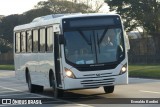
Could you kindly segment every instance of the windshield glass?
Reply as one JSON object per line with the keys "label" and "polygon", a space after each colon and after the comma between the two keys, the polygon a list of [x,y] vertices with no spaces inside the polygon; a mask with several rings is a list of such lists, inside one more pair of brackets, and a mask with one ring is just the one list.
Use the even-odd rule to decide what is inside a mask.
{"label": "windshield glass", "polygon": [[64,32],[65,46],[65,54],[66,60],[74,64],[80,65],[81,64],[101,64],[118,61],[119,58],[124,56],[124,48],[122,36],[122,32],[121,28],[109,28],[105,29],[100,28],[102,29],[90,29],[70,31]]}

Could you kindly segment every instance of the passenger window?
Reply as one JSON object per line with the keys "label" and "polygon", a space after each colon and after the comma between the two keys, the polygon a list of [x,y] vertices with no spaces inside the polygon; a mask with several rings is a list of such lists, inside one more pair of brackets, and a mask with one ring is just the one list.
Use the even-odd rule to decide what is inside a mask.
{"label": "passenger window", "polygon": [[26,36],[25,33],[27,32],[21,32],[21,52],[26,52]]}
{"label": "passenger window", "polygon": [[27,31],[27,52],[32,52],[32,31]]}
{"label": "passenger window", "polygon": [[47,28],[47,51],[51,52],[52,50],[53,52],[53,29],[54,28],[51,27]]}
{"label": "passenger window", "polygon": [[45,52],[45,46],[46,48],[45,42],[46,40],[45,29],[40,29],[40,52]]}
{"label": "passenger window", "polygon": [[16,33],[15,38],[15,43],[16,41],[15,46],[16,44],[15,48],[15,52],[18,53],[20,52],[20,33]]}
{"label": "passenger window", "polygon": [[38,30],[33,30],[33,52],[38,52],[39,48],[38,50]]}

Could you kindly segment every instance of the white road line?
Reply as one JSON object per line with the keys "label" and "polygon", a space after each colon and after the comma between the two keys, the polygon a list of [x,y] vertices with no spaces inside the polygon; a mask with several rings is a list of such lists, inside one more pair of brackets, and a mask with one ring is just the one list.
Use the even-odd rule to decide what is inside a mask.
{"label": "white road line", "polygon": [[141,92],[147,93],[160,94],[160,92],[151,91],[139,90]]}
{"label": "white road line", "polygon": [[22,91],[15,89],[6,87],[0,86],[0,88],[7,89],[8,90],[15,91],[22,92]]}
{"label": "white road line", "polygon": [[[10,105],[0,105],[0,106],[10,106]],[[12,105],[11,105],[12,106]]]}
{"label": "white road line", "polygon": [[16,92],[19,92],[28,93],[32,95],[35,95],[39,97],[44,98],[44,97],[47,98],[53,98],[51,97],[45,96],[33,93],[25,92],[23,92],[23,91],[11,88],[0,86],[0,88],[6,89],[9,90]]}
{"label": "white road line", "polygon": [[0,97],[10,96],[14,96],[25,95],[30,94],[28,93],[18,93],[14,94],[10,94],[6,95],[7,94],[3,95],[0,95]]}
{"label": "white road line", "polygon": [[0,90],[0,94],[2,93],[6,93],[15,92],[19,92],[17,91],[6,91]]}

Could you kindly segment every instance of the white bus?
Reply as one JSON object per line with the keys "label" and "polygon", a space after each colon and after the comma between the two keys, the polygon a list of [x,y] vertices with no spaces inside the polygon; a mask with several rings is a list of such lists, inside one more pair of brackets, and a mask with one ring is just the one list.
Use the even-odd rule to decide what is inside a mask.
{"label": "white bus", "polygon": [[49,87],[53,88],[54,97],[58,97],[62,96],[65,90],[83,89],[103,87],[106,94],[107,93],[113,93],[115,84],[116,85],[128,84],[128,59],[127,55],[128,45],[128,40],[125,35],[123,27],[120,16],[116,14],[83,14],[80,13],[76,14],[60,14],[43,16],[35,19],[30,23],[14,27],[14,59],[16,76],[21,80],[25,80],[27,82],[28,86],[30,92],[42,91],[44,87]]}

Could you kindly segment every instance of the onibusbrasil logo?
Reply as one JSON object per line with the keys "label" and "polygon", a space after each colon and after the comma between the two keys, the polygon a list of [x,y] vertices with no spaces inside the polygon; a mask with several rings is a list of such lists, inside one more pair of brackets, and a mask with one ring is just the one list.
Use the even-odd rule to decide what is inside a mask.
{"label": "onibusbrasil logo", "polygon": [[32,99],[33,100],[29,99],[25,100],[27,99],[23,100],[19,99],[2,99],[2,104],[9,105],[15,105],[28,104],[42,104],[42,101],[40,100],[34,100]]}

